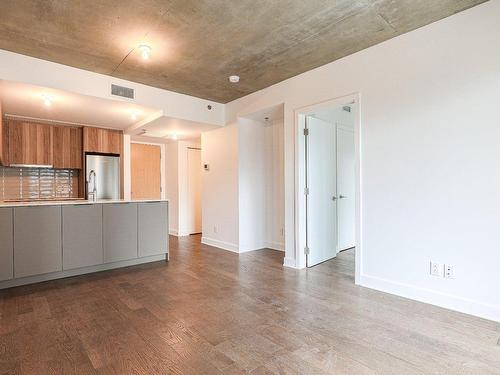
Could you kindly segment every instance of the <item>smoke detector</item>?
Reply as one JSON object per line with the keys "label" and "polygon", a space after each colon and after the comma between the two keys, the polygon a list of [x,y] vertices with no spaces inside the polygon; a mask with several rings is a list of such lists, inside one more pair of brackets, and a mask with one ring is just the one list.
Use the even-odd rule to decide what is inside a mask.
{"label": "smoke detector", "polygon": [[232,83],[238,83],[240,81],[240,77],[236,75],[232,75],[229,77],[229,81]]}

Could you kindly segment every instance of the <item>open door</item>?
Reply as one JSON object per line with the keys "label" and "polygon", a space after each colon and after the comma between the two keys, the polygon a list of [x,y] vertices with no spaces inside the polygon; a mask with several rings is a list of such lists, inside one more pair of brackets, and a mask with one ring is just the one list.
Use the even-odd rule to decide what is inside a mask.
{"label": "open door", "polygon": [[336,133],[334,124],[306,115],[305,159],[306,171],[306,226],[307,266],[310,267],[335,257],[337,253],[337,211],[336,170]]}
{"label": "open door", "polygon": [[338,126],[337,129],[337,171],[338,201],[337,205],[338,211],[338,251],[346,250],[355,246],[355,143],[354,130],[348,129]]}

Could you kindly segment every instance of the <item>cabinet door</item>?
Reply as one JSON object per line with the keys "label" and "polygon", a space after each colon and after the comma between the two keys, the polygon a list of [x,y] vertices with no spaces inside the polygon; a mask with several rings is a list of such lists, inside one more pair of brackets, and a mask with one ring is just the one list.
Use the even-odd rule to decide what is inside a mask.
{"label": "cabinet door", "polygon": [[110,203],[108,204],[103,204],[103,233],[104,263],[133,259],[138,257],[137,246],[137,203]]}
{"label": "cabinet door", "polygon": [[14,275],[16,278],[36,275],[58,271],[62,271],[61,218],[61,206],[44,206],[42,207],[16,207],[14,210]]}
{"label": "cabinet door", "polygon": [[13,278],[13,208],[0,208],[0,281],[11,279]]}
{"label": "cabinet door", "polygon": [[120,130],[114,130],[99,128],[85,127],[83,130],[83,144],[85,152],[95,152],[104,153],[121,154],[123,134]]}
{"label": "cabinet door", "polygon": [[53,146],[54,144],[53,152],[54,168],[67,169],[82,169],[82,160],[83,156],[82,145],[82,129],[78,128],[63,126],[54,126],[53,133]]}
{"label": "cabinet door", "polygon": [[63,269],[65,270],[91,266],[103,263],[102,210],[102,205],[98,204],[91,204],[89,205],[71,205],[62,207],[63,233],[62,245],[63,251]]}
{"label": "cabinet door", "polygon": [[8,121],[2,118],[1,107],[0,110],[0,165],[7,166],[9,165],[9,154],[8,150],[9,144],[8,139],[9,141],[8,128]]}
{"label": "cabinet door", "polygon": [[167,253],[168,229],[168,215],[167,202],[153,202],[149,203],[138,203],[138,251],[139,257],[162,254]]}
{"label": "cabinet door", "polygon": [[15,164],[42,165],[53,165],[53,127],[49,125],[27,122],[9,121],[9,161],[10,165]]}

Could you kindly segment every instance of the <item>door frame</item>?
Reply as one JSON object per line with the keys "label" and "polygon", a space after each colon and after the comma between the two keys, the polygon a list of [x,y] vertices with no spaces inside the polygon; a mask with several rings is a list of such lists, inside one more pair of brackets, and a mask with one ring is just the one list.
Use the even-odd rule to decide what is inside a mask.
{"label": "door frame", "polygon": [[132,169],[131,165],[132,155],[132,144],[140,144],[156,146],[160,146],[160,174],[161,200],[165,200],[166,198],[165,179],[166,171],[165,160],[166,162],[165,155],[165,144],[161,143],[148,142],[131,140],[130,145],[130,181],[132,181]]}
{"label": "door frame", "polygon": [[362,205],[361,194],[361,119],[360,114],[361,98],[359,93],[354,93],[298,108],[294,110],[295,132],[295,233],[295,256],[297,268],[306,268],[306,256],[304,250],[306,246],[306,215],[305,182],[305,144],[304,137],[305,119],[306,115],[312,115],[316,111],[324,108],[351,104],[355,104],[355,127],[354,131],[355,139],[355,152],[356,156],[355,167],[355,275],[355,283],[359,284],[362,271],[362,220],[361,209]]}

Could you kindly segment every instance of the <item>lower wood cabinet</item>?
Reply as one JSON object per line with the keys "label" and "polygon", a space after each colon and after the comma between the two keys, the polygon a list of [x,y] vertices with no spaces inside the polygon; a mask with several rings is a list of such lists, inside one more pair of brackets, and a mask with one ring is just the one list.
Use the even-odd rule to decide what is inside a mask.
{"label": "lower wood cabinet", "polygon": [[138,251],[137,242],[138,238],[137,229],[137,213],[138,207],[137,203],[111,203],[103,205],[103,231],[104,263],[133,259],[138,257]]}
{"label": "lower wood cabinet", "polygon": [[168,209],[167,202],[150,202],[146,203],[138,203],[138,253],[139,257],[149,256],[163,254],[167,252],[168,231]]}
{"label": "lower wood cabinet", "polygon": [[0,208],[0,281],[12,279],[13,277],[13,208]]}
{"label": "lower wood cabinet", "polygon": [[44,206],[42,207],[15,207],[14,212],[14,275],[16,278],[43,274],[62,270],[62,253],[61,206]]}
{"label": "lower wood cabinet", "polygon": [[102,210],[102,204],[90,204],[88,205],[71,205],[62,207],[63,233],[62,237],[63,247],[63,269],[66,270],[98,265],[103,263]]}

